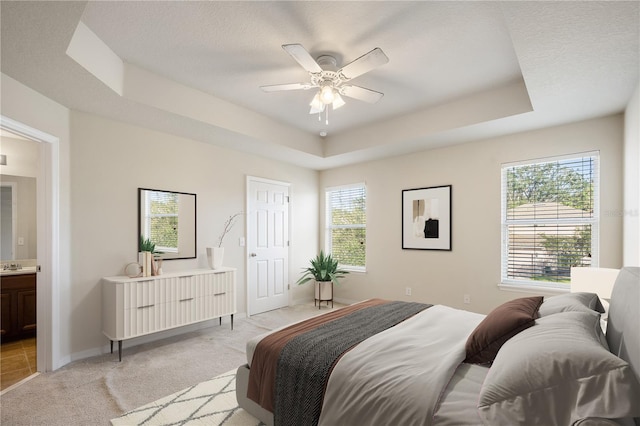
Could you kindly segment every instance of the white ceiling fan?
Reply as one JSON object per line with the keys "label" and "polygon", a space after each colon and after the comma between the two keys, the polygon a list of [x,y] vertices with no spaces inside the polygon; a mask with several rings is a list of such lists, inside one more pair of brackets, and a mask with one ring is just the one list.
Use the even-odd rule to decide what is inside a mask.
{"label": "white ceiling fan", "polygon": [[344,105],[343,96],[374,104],[382,98],[383,93],[347,83],[351,80],[388,62],[388,58],[380,48],[376,48],[337,70],[337,61],[333,56],[327,55],[319,56],[316,61],[301,44],[284,44],[283,49],[297,61],[310,74],[310,82],[260,86],[262,90],[266,92],[318,89],[310,104],[310,114],[318,113],[319,114],[328,109],[327,105],[332,105],[334,110]]}

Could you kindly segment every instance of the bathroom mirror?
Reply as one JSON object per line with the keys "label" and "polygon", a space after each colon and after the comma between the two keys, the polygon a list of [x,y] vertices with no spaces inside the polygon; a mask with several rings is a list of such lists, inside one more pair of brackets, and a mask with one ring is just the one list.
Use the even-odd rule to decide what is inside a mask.
{"label": "bathroom mirror", "polygon": [[0,180],[0,261],[36,259],[37,255],[37,219],[36,215],[37,195],[37,187],[36,178],[1,174]]}
{"label": "bathroom mirror", "polygon": [[138,213],[139,223],[137,241],[139,251],[141,251],[140,242],[141,237],[145,240],[149,240],[155,244],[155,252],[158,252],[157,257],[166,260],[195,258],[197,253],[196,242],[196,194],[143,188],[138,188]]}

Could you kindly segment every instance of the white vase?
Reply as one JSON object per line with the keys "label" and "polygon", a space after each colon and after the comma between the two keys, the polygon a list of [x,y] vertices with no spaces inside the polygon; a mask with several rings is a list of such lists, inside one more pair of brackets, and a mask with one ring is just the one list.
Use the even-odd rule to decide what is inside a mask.
{"label": "white vase", "polygon": [[208,264],[210,268],[215,270],[221,268],[223,263],[224,253],[224,247],[208,247],[206,248]]}

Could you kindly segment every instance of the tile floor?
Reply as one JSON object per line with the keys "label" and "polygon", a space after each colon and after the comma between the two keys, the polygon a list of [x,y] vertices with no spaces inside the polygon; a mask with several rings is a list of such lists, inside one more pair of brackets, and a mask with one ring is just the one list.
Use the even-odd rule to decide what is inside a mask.
{"label": "tile floor", "polygon": [[5,389],[33,374],[37,371],[36,356],[36,337],[28,339],[4,343],[0,344],[0,391]]}

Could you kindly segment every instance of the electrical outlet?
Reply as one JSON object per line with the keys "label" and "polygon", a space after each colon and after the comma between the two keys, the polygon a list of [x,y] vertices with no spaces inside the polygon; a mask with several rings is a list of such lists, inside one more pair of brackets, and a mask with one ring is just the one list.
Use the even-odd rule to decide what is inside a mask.
{"label": "electrical outlet", "polygon": [[411,287],[406,287],[405,291],[405,295],[407,296],[411,296],[412,295],[412,291]]}
{"label": "electrical outlet", "polygon": [[469,294],[464,294],[463,299],[464,304],[469,304],[471,303],[471,299]]}

